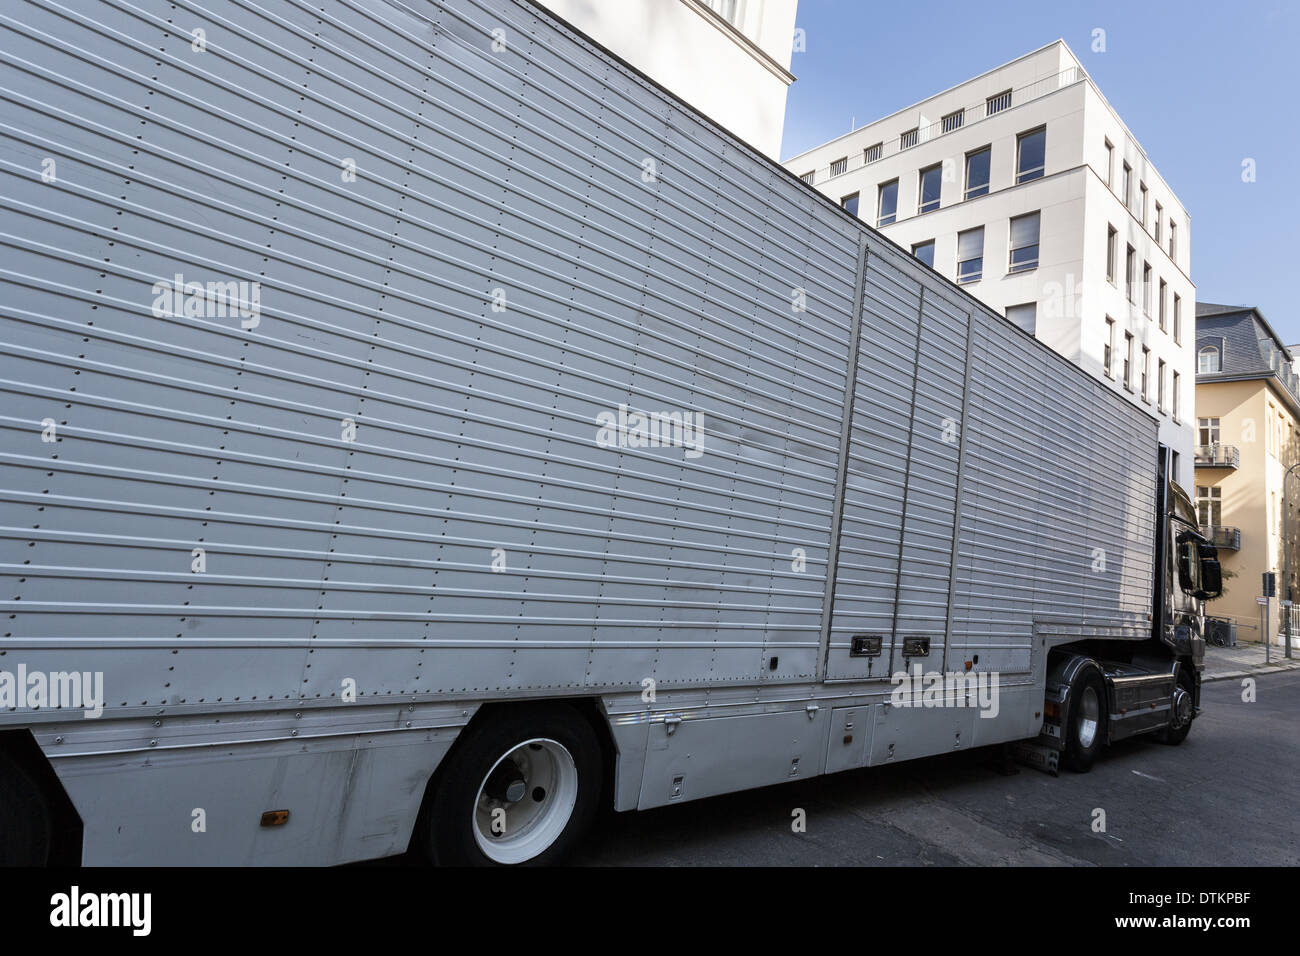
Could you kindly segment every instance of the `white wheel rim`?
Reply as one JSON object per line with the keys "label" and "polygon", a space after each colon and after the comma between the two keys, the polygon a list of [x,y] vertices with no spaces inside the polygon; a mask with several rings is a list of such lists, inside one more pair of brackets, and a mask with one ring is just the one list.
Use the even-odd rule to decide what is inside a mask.
{"label": "white wheel rim", "polygon": [[[535,858],[552,845],[564,830],[571,818],[578,794],[578,774],[576,764],[570,752],[559,742],[549,738],[535,738],[523,742],[499,758],[482,779],[471,817],[471,824],[478,847],[492,861],[503,864],[517,864]],[[515,801],[494,797],[487,792],[489,779],[505,761],[512,761],[523,779],[524,789],[522,797]]]}
{"label": "white wheel rim", "polygon": [[1080,711],[1078,721],[1078,738],[1080,746],[1086,749],[1091,747],[1097,735],[1100,719],[1100,708],[1098,698],[1094,687],[1088,685],[1083,688],[1080,703]]}

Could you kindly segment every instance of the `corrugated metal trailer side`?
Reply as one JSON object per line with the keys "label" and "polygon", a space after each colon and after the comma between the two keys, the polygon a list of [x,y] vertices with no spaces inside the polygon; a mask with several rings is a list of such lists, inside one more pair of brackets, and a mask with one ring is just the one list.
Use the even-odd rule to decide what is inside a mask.
{"label": "corrugated metal trailer side", "polygon": [[[515,0],[285,2],[111,0],[84,7],[39,2],[0,12],[0,217],[4,414],[0,418],[0,562],[7,587],[2,658],[36,671],[104,672],[104,716],[12,707],[0,724],[31,729],[85,820],[87,861],[334,862],[404,849],[432,771],[483,702],[554,697],[598,700],[612,715],[620,807],[673,799],[670,730],[744,756],[722,714],[779,719],[771,747],[674,795],[686,798],[763,782],[825,768],[834,706],[878,700],[888,671],[915,662],[937,670],[969,661],[1025,688],[1002,719],[974,723],[961,746],[1031,735],[1043,646],[1085,635],[1141,637],[1149,626],[1156,432],[1154,421],[548,15]],[[297,801],[320,840],[296,842],[247,824],[256,811]],[[190,812],[201,806],[222,839],[189,840]],[[219,309],[206,283],[243,283],[236,308]],[[953,748],[946,714],[914,752]],[[858,635],[882,637],[881,658],[851,656]],[[168,840],[146,821],[173,818],[186,840]],[[904,659],[905,637],[928,639],[928,653]],[[641,443],[641,425],[666,428],[665,441]]]}

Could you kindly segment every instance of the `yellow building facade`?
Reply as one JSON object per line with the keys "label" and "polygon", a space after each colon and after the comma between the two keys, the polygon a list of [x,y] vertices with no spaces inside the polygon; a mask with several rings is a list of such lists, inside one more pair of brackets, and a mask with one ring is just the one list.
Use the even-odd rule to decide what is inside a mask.
{"label": "yellow building facade", "polygon": [[[1278,599],[1286,599],[1284,532],[1291,543],[1290,572],[1295,599],[1300,603],[1300,554],[1295,545],[1300,536],[1300,467],[1296,467],[1282,487],[1288,468],[1300,461],[1300,383],[1292,369],[1292,356],[1256,309],[1197,303],[1197,348],[1198,368],[1195,397],[1196,439],[1193,495],[1202,527],[1218,546],[1225,577],[1223,596],[1208,605],[1207,614],[1236,622],[1238,641],[1260,641],[1260,608],[1257,598],[1263,594],[1263,573],[1275,572]],[[1289,524],[1284,524],[1283,507],[1289,509]]]}

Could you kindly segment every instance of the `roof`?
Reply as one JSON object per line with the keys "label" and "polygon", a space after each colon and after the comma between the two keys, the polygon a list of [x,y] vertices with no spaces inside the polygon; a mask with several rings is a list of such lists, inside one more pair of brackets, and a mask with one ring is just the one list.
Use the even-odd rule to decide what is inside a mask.
{"label": "roof", "polygon": [[1202,325],[1201,320],[1227,316],[1253,317],[1262,329],[1265,335],[1275,343],[1277,349],[1284,353],[1289,362],[1294,358],[1291,350],[1297,346],[1287,346],[1274,331],[1258,307],[1245,305],[1230,305],[1197,301],[1196,306],[1196,313],[1199,342]]}
{"label": "roof", "polygon": [[1198,354],[1202,348],[1213,347],[1219,349],[1219,371],[1209,373],[1197,372],[1196,383],[1263,378],[1271,379],[1292,403],[1300,407],[1300,379],[1292,367],[1293,353],[1277,335],[1257,307],[1197,302],[1196,307],[1196,345]]}

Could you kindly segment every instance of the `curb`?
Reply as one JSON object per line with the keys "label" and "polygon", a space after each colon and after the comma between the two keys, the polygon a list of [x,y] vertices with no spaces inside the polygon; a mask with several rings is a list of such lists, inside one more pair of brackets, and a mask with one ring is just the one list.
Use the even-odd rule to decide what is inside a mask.
{"label": "curb", "polygon": [[1263,674],[1276,673],[1300,669],[1300,660],[1293,663],[1260,665],[1246,669],[1202,675],[1202,683],[1252,676]]}

